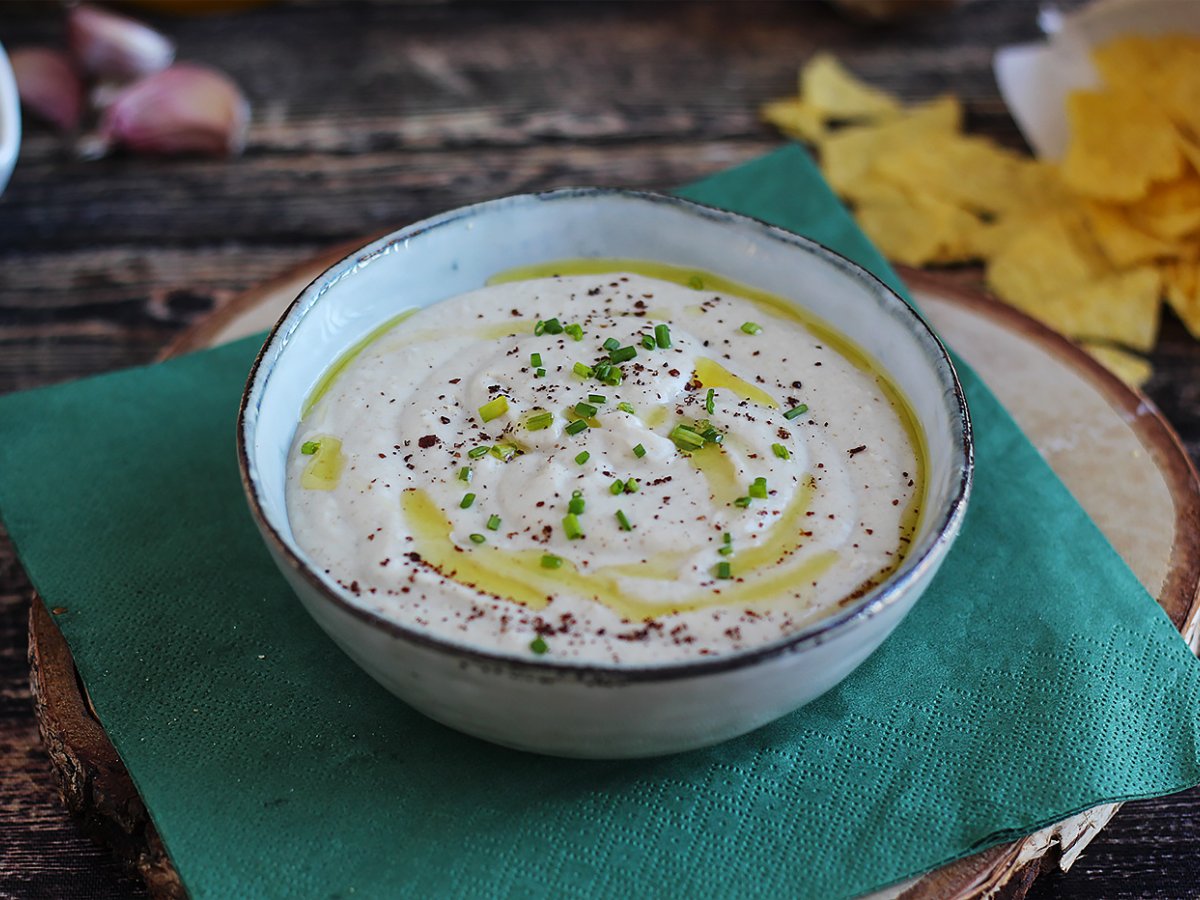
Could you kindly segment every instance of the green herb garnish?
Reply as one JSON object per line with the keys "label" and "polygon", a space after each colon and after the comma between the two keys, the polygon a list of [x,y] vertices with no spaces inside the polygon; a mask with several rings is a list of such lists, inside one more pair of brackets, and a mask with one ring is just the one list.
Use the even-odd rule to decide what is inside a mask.
{"label": "green herb garnish", "polygon": [[610,359],[614,364],[618,364],[632,360],[637,356],[636,348],[632,346],[624,346],[610,351]]}
{"label": "green herb garnish", "polygon": [[633,447],[633,452],[636,457],[641,458],[645,456],[647,451],[641,443],[639,443]]}
{"label": "green herb garnish", "polygon": [[564,327],[561,323],[558,318],[552,318],[542,323],[544,333],[554,335],[563,333]]}
{"label": "green herb garnish", "polygon": [[602,404],[606,402],[608,398],[604,395],[598,394],[588,394],[588,402],[595,404]]}
{"label": "green herb garnish", "polygon": [[620,479],[616,479],[610,486],[610,493],[614,495],[618,495],[624,492],[624,482]]}
{"label": "green herb garnish", "polygon": [[685,425],[679,424],[674,427],[668,436],[676,445],[679,449],[690,452],[702,448],[705,443],[704,437]]}
{"label": "green herb garnish", "polygon": [[716,565],[715,574],[718,579],[730,579],[732,576],[730,563],[726,561],[722,561]]}
{"label": "green herb garnish", "polygon": [[714,413],[715,405],[715,389],[709,388],[706,393],[705,406],[705,410],[710,415]]}
{"label": "green herb garnish", "polygon": [[646,349],[651,350],[656,348],[656,343],[654,337],[648,334],[642,336],[641,341],[642,346]]}
{"label": "green herb garnish", "polygon": [[785,460],[790,459],[790,453],[786,446],[779,443],[772,443],[772,449],[775,456]]}
{"label": "green herb garnish", "polygon": [[618,510],[615,515],[620,525],[620,529],[624,531],[632,531],[632,526],[626,515],[623,511]]}
{"label": "green herb garnish", "polygon": [[574,436],[588,429],[588,424],[585,419],[578,419],[566,426],[565,431],[568,434]]}
{"label": "green herb garnish", "polygon": [[320,446],[320,442],[316,441],[306,441],[301,445],[300,452],[304,455],[312,455],[316,454]]}
{"label": "green herb garnish", "polygon": [[595,374],[595,370],[588,366],[580,362],[576,362],[573,366],[573,372],[581,378],[590,378]]}
{"label": "green herb garnish", "polygon": [[487,529],[493,531],[498,531],[502,521],[500,515],[492,514],[489,518],[486,524]]}
{"label": "green herb garnish", "polygon": [[[543,655],[548,652],[549,647],[545,640],[539,635],[530,642],[530,650],[537,655]],[[543,561],[547,558],[543,557]]]}
{"label": "green herb garnish", "polygon": [[498,444],[490,448],[491,455],[498,459],[506,462],[518,453],[518,448],[511,444]]}
{"label": "green herb garnish", "polygon": [[487,454],[491,448],[486,446],[477,446],[468,452],[468,456],[473,459],[477,459]]}
{"label": "green herb garnish", "polygon": [[568,505],[568,512],[577,515],[583,513],[585,508],[585,500],[583,499],[581,491],[575,490]]}
{"label": "green herb garnish", "polygon": [[562,558],[552,554],[544,554],[541,558],[541,567],[549,569],[557,569],[561,567],[563,563]]}
{"label": "green herb garnish", "polygon": [[694,275],[689,278],[687,285],[694,290],[703,290],[705,282],[703,278],[699,275]]}
{"label": "green herb garnish", "polygon": [[582,465],[587,462],[590,457],[590,453],[587,451],[583,451],[576,455],[574,459],[577,464]]}
{"label": "green herb garnish", "polygon": [[481,418],[484,423],[488,422],[505,414],[508,410],[509,404],[506,396],[500,395],[481,406],[478,411]]}
{"label": "green herb garnish", "polygon": [[734,505],[743,508],[749,507],[752,501],[750,496],[743,496],[734,500]]}
{"label": "green herb garnish", "polygon": [[460,501],[460,508],[465,509],[470,508],[476,499],[476,495],[473,493],[466,493]]}
{"label": "green herb garnish", "polygon": [[526,421],[525,425],[528,430],[533,431],[542,430],[548,427],[553,423],[554,417],[553,413],[548,411],[541,411],[530,416]]}
{"label": "green herb garnish", "polygon": [[576,514],[572,513],[568,513],[563,519],[563,525],[564,531],[568,539],[578,539],[584,536],[582,528]]}
{"label": "green herb garnish", "polygon": [[616,407],[617,409],[628,413],[632,415],[636,414],[634,407],[630,403],[622,401],[618,403]]}
{"label": "green herb garnish", "polygon": [[784,413],[784,417],[789,420],[792,420],[808,411],[809,408],[807,404],[801,404],[788,410]]}
{"label": "green herb garnish", "polygon": [[595,416],[598,410],[596,406],[583,402],[575,404],[574,412],[582,418],[589,418]]}
{"label": "green herb garnish", "polygon": [[584,334],[582,327],[578,324],[570,324],[564,327],[564,331],[576,341],[582,341]]}
{"label": "green herb garnish", "polygon": [[473,473],[471,467],[462,467],[459,471],[458,476],[459,480],[469,483],[473,477]]}
{"label": "green herb garnish", "polygon": [[532,366],[536,368],[543,365],[541,354],[537,352],[531,353],[530,361]]}
{"label": "green herb garnish", "polygon": [[739,328],[745,333],[751,335],[756,335],[762,332],[762,326],[754,322],[749,322],[749,321],[742,324]]}
{"label": "green herb garnish", "polygon": [[545,377],[546,373],[546,369],[540,367],[536,369],[535,368],[534,377],[537,378]]}
{"label": "green herb garnish", "polygon": [[750,497],[758,499],[765,499],[768,494],[767,483],[765,477],[757,477],[748,489],[748,493]]}
{"label": "green herb garnish", "polygon": [[623,491],[626,493],[637,493],[640,489],[640,484],[637,479],[631,477],[624,482],[623,487]]}
{"label": "green herb garnish", "polygon": [[658,348],[663,349],[671,348],[671,340],[669,326],[665,324],[660,324],[655,326],[654,333],[655,341]]}
{"label": "green herb garnish", "polygon": [[483,534],[477,533],[473,533],[469,535],[469,539],[476,544],[482,544],[486,542],[486,538]]}
{"label": "green herb garnish", "polygon": [[620,347],[619,341],[610,337],[603,342],[602,345],[603,349],[610,351],[615,350]]}

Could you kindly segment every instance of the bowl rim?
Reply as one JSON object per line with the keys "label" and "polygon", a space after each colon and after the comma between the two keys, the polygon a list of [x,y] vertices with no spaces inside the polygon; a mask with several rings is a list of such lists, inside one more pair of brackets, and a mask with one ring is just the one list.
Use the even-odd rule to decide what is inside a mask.
{"label": "bowl rim", "polygon": [[[238,467],[253,519],[278,556],[311,585],[322,599],[394,638],[458,657],[463,662],[503,668],[523,675],[565,677],[605,684],[668,681],[721,673],[744,668],[824,644],[856,624],[874,618],[896,603],[942,559],[960,530],[973,485],[974,455],[972,424],[963,389],[947,349],[913,305],[866,268],[821,243],[759,219],[678,197],[649,191],[599,187],[568,187],[505,196],[452,209],[395,230],[346,255],[311,281],[286,308],[268,334],[254,360],[241,397],[236,424]],[[768,643],[727,654],[675,662],[621,666],[538,658],[528,659],[454,642],[400,623],[349,601],[330,588],[281,534],[264,511],[247,450],[250,424],[257,428],[257,410],[250,416],[251,399],[264,393],[272,370],[263,366],[268,355],[279,356],[302,319],[328,289],[367,264],[421,234],[496,209],[521,203],[611,197],[671,206],[690,215],[754,229],[762,236],[813,254],[859,282],[900,313],[899,320],[933,351],[932,365],[945,380],[944,403],[952,396],[952,472],[959,474],[953,494],[942,509],[931,540],[920,555],[906,557],[900,569],[845,608],[839,608],[796,631]]]}

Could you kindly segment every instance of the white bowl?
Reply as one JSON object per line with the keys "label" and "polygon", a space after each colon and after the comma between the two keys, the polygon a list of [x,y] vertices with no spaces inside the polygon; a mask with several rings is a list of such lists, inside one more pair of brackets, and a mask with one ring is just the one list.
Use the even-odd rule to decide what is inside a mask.
{"label": "white bowl", "polygon": [[[871,274],[821,245],[756,220],[666,196],[585,187],[510,197],[455,210],[395,232],[336,263],[298,297],[271,332],[250,374],[237,425],[240,466],[252,513],[277,564],[313,618],[357,663],[392,692],[428,716],[459,730],[511,747],[571,757],[628,757],[657,755],[706,746],[743,734],[805,704],[841,681],[893,631],[932,579],[960,528],[972,478],[971,433],[965,401],[946,350],[910,306]],[[426,305],[481,287],[494,274],[513,267],[585,257],[650,260],[704,270],[795,300],[870,353],[909,399],[927,447],[924,511],[908,557],[888,580],[855,602],[774,643],[709,660],[645,667],[581,665],[538,658],[522,659],[465,648],[382,618],[314,566],[292,536],[285,505],[285,463],[303,404],[322,372],[347,348],[405,307]]]}
{"label": "white bowl", "polygon": [[21,135],[20,101],[14,74],[8,57],[0,44],[0,194],[4,190],[17,160]]}

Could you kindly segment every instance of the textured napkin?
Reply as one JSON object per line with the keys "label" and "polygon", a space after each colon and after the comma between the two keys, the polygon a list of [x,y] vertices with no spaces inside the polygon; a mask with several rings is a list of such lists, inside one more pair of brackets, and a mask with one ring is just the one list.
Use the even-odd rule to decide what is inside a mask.
{"label": "textured napkin", "polygon": [[[453,732],[418,715],[362,674],[311,622],[269,562],[243,500],[232,447],[237,401],[258,340],[247,340],[164,364],[0,399],[0,509],[34,584],[57,616],[98,713],[142,794],[184,883],[195,898],[291,896],[686,897],[834,897],[855,895],[1024,833],[1096,803],[1178,790],[1196,784],[1200,667],[1164,616],[975,375],[960,368],[976,424],[978,470],[975,492],[962,535],[933,586],[889,642],[842,685],[794,715],[715,748],[650,761],[566,761],[507,751]],[[758,216],[829,243],[900,286],[798,148],[789,148],[683,190],[690,197]]]}

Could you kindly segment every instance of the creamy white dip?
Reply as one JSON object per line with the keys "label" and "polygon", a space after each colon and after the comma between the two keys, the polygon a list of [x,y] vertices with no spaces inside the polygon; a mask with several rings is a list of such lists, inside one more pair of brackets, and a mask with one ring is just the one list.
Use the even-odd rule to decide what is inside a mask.
{"label": "creamy white dip", "polygon": [[538,278],[494,285],[421,309],[376,337],[335,373],[297,429],[289,460],[288,513],[297,543],[356,603],[398,623],[486,651],[606,665],[651,665],[729,653],[777,640],[868,590],[898,565],[914,527],[921,487],[920,465],[902,403],[888,384],[844,343],[785,310],[718,290],[691,287],[631,273]]}

